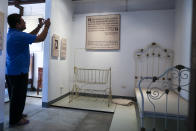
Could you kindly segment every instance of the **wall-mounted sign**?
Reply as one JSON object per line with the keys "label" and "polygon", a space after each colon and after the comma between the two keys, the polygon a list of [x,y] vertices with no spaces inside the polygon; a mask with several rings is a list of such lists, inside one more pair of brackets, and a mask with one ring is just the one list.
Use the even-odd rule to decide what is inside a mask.
{"label": "wall-mounted sign", "polygon": [[93,49],[108,50],[112,49],[112,50],[116,49],[120,49],[120,15],[118,14],[110,14],[112,15],[107,15],[91,16],[87,16],[86,19],[86,49]]}
{"label": "wall-mounted sign", "polygon": [[55,34],[52,36],[52,42],[51,55],[52,58],[58,59],[59,55],[59,51],[60,45],[59,46],[60,42],[60,36],[59,36]]}
{"label": "wall-mounted sign", "polygon": [[62,38],[61,41],[60,56],[60,59],[63,60],[67,59],[66,58],[66,52],[67,46],[67,42],[65,38]]}
{"label": "wall-mounted sign", "polygon": [[4,32],[4,13],[0,12],[0,50],[3,50],[3,46]]}

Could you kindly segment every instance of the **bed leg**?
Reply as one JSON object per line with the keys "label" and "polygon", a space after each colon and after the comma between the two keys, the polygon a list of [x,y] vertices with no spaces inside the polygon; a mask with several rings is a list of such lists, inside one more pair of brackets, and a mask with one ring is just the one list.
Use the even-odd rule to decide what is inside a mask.
{"label": "bed leg", "polygon": [[153,127],[153,131],[156,131],[155,127],[154,129]]}
{"label": "bed leg", "polygon": [[145,128],[143,127],[142,126],[141,131],[145,131]]}

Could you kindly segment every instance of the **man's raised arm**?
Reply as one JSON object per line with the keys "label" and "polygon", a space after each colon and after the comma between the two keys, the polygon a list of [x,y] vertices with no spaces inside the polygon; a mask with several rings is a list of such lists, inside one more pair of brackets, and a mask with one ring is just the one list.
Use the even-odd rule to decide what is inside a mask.
{"label": "man's raised arm", "polygon": [[37,35],[40,30],[44,24],[44,19],[42,18],[38,18],[39,23],[37,27],[32,31],[31,30],[30,34]]}
{"label": "man's raised arm", "polygon": [[49,28],[51,23],[50,24],[50,19],[48,19],[43,23],[45,24],[44,27],[43,31],[38,35],[37,36],[35,41],[33,42],[37,43],[35,42],[40,42],[44,41],[48,33]]}

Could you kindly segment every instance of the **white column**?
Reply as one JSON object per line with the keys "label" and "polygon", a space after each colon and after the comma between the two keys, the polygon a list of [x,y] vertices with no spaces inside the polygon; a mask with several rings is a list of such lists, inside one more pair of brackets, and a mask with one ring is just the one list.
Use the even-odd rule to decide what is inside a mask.
{"label": "white column", "polygon": [[6,41],[7,25],[7,16],[8,4],[8,0],[0,0],[0,12],[4,13],[4,33],[3,42],[4,40],[3,45],[3,50],[0,50],[0,130],[3,130],[4,116],[4,99],[5,89],[4,91],[5,87],[5,63],[6,45]]}

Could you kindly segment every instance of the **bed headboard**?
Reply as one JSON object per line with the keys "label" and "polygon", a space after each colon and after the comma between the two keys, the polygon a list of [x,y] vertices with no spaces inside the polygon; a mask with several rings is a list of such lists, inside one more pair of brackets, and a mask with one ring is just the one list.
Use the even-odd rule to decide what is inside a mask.
{"label": "bed headboard", "polygon": [[141,77],[152,76],[157,76],[161,75],[164,71],[172,66],[173,66],[173,61],[174,55],[173,50],[169,49],[162,48],[159,44],[155,43],[151,43],[151,44],[147,46],[148,47],[142,49],[138,49],[135,53],[135,87],[137,87],[137,84]]}

